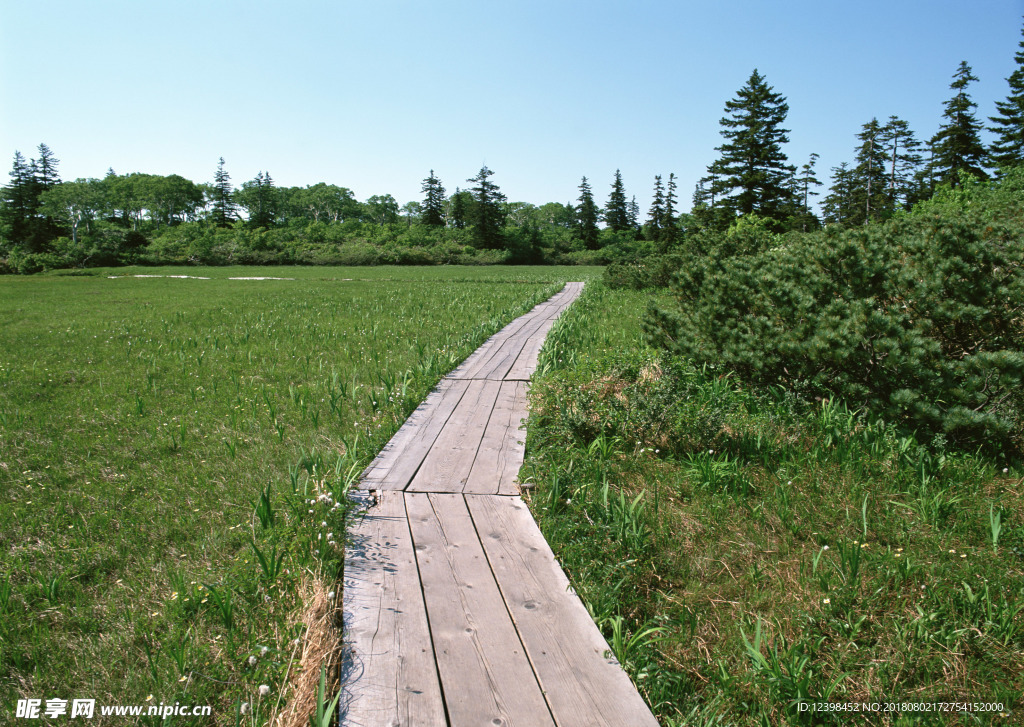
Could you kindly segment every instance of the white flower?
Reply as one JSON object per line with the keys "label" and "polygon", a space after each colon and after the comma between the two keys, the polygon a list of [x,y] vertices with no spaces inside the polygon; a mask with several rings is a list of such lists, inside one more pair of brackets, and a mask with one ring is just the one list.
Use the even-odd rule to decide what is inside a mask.
{"label": "white flower", "polygon": [[260,652],[261,656],[265,656],[268,652],[269,651],[268,647],[265,646],[261,648]]}
{"label": "white flower", "polygon": [[257,663],[257,657],[253,655],[251,655],[248,660],[248,663],[250,667],[254,667]]}
{"label": "white flower", "polygon": [[270,687],[265,684],[259,686],[259,693],[262,698],[268,695],[270,691]]}
{"label": "white flower", "polygon": [[327,527],[327,525],[326,521],[324,521],[321,523],[321,527]]}
{"label": "white flower", "polygon": [[335,597],[335,593],[336,592],[332,591],[328,593],[327,596],[329,600],[333,600]]}
{"label": "white flower", "polygon": [[822,550],[827,551],[829,550],[829,546],[828,545],[824,545],[822,549]]}
{"label": "white flower", "polygon": [[244,714],[248,714],[249,710],[249,703],[247,702],[243,702],[240,707],[240,713],[244,715]]}

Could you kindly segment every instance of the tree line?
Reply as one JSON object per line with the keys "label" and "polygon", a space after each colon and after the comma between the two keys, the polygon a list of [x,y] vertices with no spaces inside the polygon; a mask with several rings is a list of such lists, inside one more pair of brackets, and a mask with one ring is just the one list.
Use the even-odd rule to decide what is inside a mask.
{"label": "tree line", "polygon": [[[195,183],[178,175],[117,174],[110,168],[104,178],[61,181],[54,151],[40,143],[37,157],[28,160],[18,151],[0,201],[0,254],[15,269],[75,264],[116,264],[122,262],[338,262],[346,245],[367,245],[381,253],[360,258],[370,262],[622,262],[670,252],[686,237],[702,231],[725,231],[747,216],[774,232],[814,230],[825,224],[851,226],[888,218],[931,198],[941,185],[957,187],[967,178],[987,179],[1021,163],[1024,152],[1024,44],[1021,40],[1008,96],[989,119],[994,139],[987,147],[980,141],[981,124],[968,88],[977,79],[965,61],[955,70],[939,130],[926,142],[919,141],[906,121],[892,115],[883,123],[874,117],[858,131],[852,161],[835,166],[818,215],[812,203],[824,183],[816,177],[817,153],[799,167],[791,164],[783,148],[789,141],[787,100],[755,69],[736,97],[726,102],[717,157],[694,188],[690,213],[680,213],[676,174],[655,176],[650,210],[643,217],[635,198],[627,194],[620,170],[615,171],[605,204],[599,205],[589,179],[582,177],[575,201],[538,205],[507,201],[486,165],[450,195],[432,169],[422,182],[422,200],[400,205],[389,193],[359,201],[350,188],[324,183],[303,187],[278,187],[267,170],[235,189],[221,157],[211,183]],[[339,257],[310,250],[324,245],[337,247]]]}

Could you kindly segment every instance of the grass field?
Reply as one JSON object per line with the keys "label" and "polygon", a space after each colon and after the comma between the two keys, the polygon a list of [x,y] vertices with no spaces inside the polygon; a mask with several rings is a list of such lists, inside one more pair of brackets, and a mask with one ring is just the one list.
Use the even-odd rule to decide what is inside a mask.
{"label": "grass field", "polygon": [[[525,474],[536,483],[530,504],[563,567],[641,691],[666,725],[914,724],[1020,724],[1024,691],[1024,507],[1021,464],[945,449],[829,401],[803,401],[780,388],[758,391],[742,388],[724,370],[698,369],[643,346],[640,320],[650,296],[592,284],[552,330],[539,365],[544,374],[533,386]],[[800,708],[813,703],[898,705],[896,712],[827,713]],[[915,712],[941,703],[971,703],[973,712]]]}
{"label": "grass field", "polygon": [[[337,572],[344,529],[345,487],[443,375],[509,320],[557,291],[565,280],[594,276],[595,270],[547,268],[245,268],[117,269],[0,279],[0,527],[0,723],[8,720],[18,699],[96,699],[98,704],[155,704],[212,705],[217,724],[263,723],[294,671],[305,603],[313,592],[330,588]],[[188,275],[211,279],[135,278],[128,275]],[[261,275],[296,280],[228,280]]]}

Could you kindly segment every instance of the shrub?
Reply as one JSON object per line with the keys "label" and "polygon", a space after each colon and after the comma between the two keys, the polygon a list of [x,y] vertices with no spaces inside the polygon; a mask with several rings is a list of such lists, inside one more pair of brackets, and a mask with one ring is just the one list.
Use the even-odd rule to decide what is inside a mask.
{"label": "shrub", "polygon": [[[698,362],[721,362],[746,380],[761,384],[780,383],[808,394],[839,397],[890,419],[967,444],[997,443],[1019,438],[1024,419],[1024,331],[1020,320],[1024,310],[1023,229],[1018,196],[996,188],[982,188],[958,204],[935,205],[889,223],[848,231],[791,236],[779,245],[754,254],[696,258],[677,273],[672,286],[676,304],[652,310],[644,324],[651,341]],[[993,211],[992,199],[1017,207]]]}

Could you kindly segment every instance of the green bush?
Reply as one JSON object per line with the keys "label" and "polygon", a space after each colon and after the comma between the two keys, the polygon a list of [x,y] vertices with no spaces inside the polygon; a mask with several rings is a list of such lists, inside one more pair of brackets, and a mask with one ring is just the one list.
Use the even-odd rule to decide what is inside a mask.
{"label": "green bush", "polygon": [[760,384],[780,384],[813,396],[839,396],[851,404],[918,429],[943,435],[962,444],[1003,444],[1012,439],[1019,445],[1024,417],[1024,329],[1021,317],[1024,306],[1024,227],[1019,188],[1024,186],[1024,175],[1017,175],[996,186],[980,187],[885,224],[848,231],[789,236],[775,246],[753,254],[704,256],[683,267],[672,282],[675,304],[652,310],[644,325],[651,341],[698,362],[722,363],[745,380]]}

